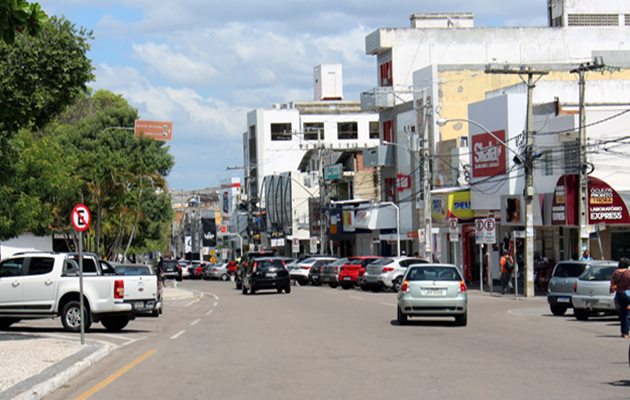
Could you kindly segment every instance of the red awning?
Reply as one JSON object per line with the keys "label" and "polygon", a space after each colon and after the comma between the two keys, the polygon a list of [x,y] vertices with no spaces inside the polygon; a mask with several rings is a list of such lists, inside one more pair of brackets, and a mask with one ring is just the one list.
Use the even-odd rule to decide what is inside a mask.
{"label": "red awning", "polygon": [[[588,225],[603,223],[611,225],[618,224],[630,224],[630,215],[624,201],[618,193],[605,182],[595,177],[588,177]],[[579,220],[578,216],[579,208],[579,175],[563,175],[557,182],[553,197],[552,216],[552,225],[571,225],[575,226],[579,225]]]}

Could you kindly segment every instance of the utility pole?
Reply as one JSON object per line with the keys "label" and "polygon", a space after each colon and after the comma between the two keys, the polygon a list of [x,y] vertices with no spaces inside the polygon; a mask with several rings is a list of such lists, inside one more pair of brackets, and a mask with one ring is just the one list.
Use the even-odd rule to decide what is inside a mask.
{"label": "utility pole", "polygon": [[[533,178],[533,137],[534,133],[533,128],[533,90],[536,84],[543,76],[548,74],[550,71],[536,70],[529,66],[522,66],[518,68],[513,68],[506,66],[499,68],[492,68],[489,64],[484,72],[491,74],[505,74],[518,75],[527,86],[527,110],[525,152],[524,160],[525,178],[524,197],[526,206],[525,253],[525,269],[524,292],[524,297],[532,297],[535,295],[534,280],[534,237],[533,214],[533,197],[534,193]],[[527,74],[527,81],[522,77]]]}
{"label": "utility pole", "polygon": [[433,138],[429,128],[429,120],[428,116],[431,109],[431,105],[427,103],[427,99],[426,92],[423,91],[423,135],[422,146],[423,178],[423,189],[424,209],[423,213],[424,221],[425,238],[424,249],[424,257],[429,262],[433,262],[432,249],[432,207],[431,184],[431,153],[434,152],[433,145]]}
{"label": "utility pole", "polygon": [[582,64],[569,72],[573,73],[577,73],[579,78],[579,136],[578,138],[579,150],[579,238],[581,255],[588,250],[590,256],[590,246],[589,234],[587,229],[588,223],[588,174],[586,173],[587,163],[587,157],[586,148],[587,144],[586,131],[585,96],[585,81],[586,73],[590,71],[601,70],[606,67],[601,59],[595,58],[593,63],[589,62]]}

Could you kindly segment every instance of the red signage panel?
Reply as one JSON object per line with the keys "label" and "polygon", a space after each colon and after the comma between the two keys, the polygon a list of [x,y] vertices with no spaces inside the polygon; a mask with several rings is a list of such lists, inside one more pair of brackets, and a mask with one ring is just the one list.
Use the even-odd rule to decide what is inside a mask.
{"label": "red signage panel", "polygon": [[506,152],[507,150],[501,142],[505,142],[505,130],[493,131],[492,135],[488,133],[480,133],[472,136],[472,174],[473,178],[477,178],[506,175]]}
{"label": "red signage panel", "polygon": [[[624,201],[618,193],[605,182],[595,177],[588,177],[588,224],[591,225],[602,223],[611,225],[618,224],[626,224],[630,223],[630,215]],[[572,225],[577,226],[579,222],[578,214],[579,210],[578,196],[579,196],[579,175],[565,175],[559,179],[554,192],[552,210],[552,224],[557,225]]]}
{"label": "red signage panel", "polygon": [[172,139],[173,131],[173,126],[172,122],[168,121],[158,121],[140,120],[136,120],[134,124],[134,133],[136,137],[142,136],[153,139],[167,141]]}

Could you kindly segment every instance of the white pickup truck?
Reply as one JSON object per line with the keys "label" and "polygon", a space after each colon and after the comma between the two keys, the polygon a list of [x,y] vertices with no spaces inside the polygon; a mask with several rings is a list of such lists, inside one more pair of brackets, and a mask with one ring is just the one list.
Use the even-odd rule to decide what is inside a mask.
{"label": "white pickup truck", "polygon": [[[12,324],[22,320],[60,317],[65,330],[76,332],[80,330],[81,322],[78,255],[70,253],[48,253],[34,252],[17,254],[0,262],[0,329],[6,329]],[[114,270],[107,262],[99,260],[94,254],[85,254],[83,258],[83,285],[85,313],[84,323],[86,331],[93,322],[101,322],[106,329],[112,331],[120,331],[135,317],[149,312],[156,316],[161,307],[158,297],[158,283],[156,275],[132,276],[114,275]]]}

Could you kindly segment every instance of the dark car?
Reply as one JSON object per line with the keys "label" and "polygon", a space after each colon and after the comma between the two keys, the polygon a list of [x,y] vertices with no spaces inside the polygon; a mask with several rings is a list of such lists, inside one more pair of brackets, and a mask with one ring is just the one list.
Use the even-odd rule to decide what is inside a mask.
{"label": "dark car", "polygon": [[324,268],[329,265],[335,262],[336,260],[325,259],[324,261],[314,263],[308,272],[308,281],[311,285],[316,286],[321,286],[322,284],[321,276]]}
{"label": "dark car", "polygon": [[254,295],[258,290],[267,289],[275,289],[279,294],[284,290],[287,294],[291,292],[291,287],[289,273],[283,259],[278,257],[266,257],[262,258],[257,258],[253,259],[245,270],[242,276],[242,293],[245,294],[249,293]]}
{"label": "dark car", "polygon": [[162,279],[175,279],[178,281],[182,281],[182,273],[181,268],[178,264],[177,260],[169,259],[164,259],[166,260],[161,260],[157,268],[162,271]]}
{"label": "dark car", "polygon": [[240,262],[236,268],[234,276],[235,286],[237,290],[242,290],[242,283],[243,275],[246,270],[250,265],[253,259],[257,258],[266,257],[272,257],[275,255],[275,251],[271,250],[266,251],[248,252],[242,257]]}

